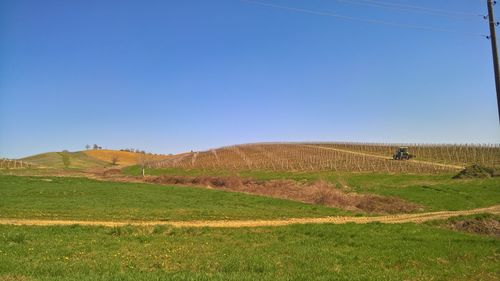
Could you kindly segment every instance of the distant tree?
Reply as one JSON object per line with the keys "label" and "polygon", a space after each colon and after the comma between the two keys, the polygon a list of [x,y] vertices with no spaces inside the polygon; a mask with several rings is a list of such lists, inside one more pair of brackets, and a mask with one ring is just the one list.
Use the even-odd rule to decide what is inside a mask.
{"label": "distant tree", "polygon": [[86,150],[88,150],[92,147],[88,144],[85,146]]}
{"label": "distant tree", "polygon": [[94,143],[93,148],[95,150],[99,149],[99,147],[96,143],[95,145]]}
{"label": "distant tree", "polygon": [[117,165],[118,161],[119,161],[119,157],[117,155],[113,155],[111,160],[112,164],[113,165]]}

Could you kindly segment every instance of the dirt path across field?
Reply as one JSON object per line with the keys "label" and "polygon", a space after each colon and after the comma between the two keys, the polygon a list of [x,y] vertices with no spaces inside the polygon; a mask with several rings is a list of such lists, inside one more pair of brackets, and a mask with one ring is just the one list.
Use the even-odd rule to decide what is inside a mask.
{"label": "dirt path across field", "polygon": [[296,218],[276,220],[223,220],[201,221],[92,221],[70,220],[47,220],[25,219],[12,219],[4,218],[0,219],[0,225],[51,226],[77,225],[94,226],[117,227],[128,225],[137,226],[154,226],[163,225],[177,227],[200,227],[223,228],[257,227],[270,226],[282,226],[296,224],[344,224],[348,223],[363,224],[376,222],[388,224],[409,223],[421,223],[432,220],[446,219],[452,217],[463,215],[469,215],[483,213],[500,214],[500,205],[490,207],[470,210],[432,212],[426,213],[393,215],[370,217],[345,217],[340,216],[336,217],[308,218]]}
{"label": "dirt path across field", "polygon": [[[393,160],[391,159],[393,158],[384,156],[365,153],[336,148],[326,147],[318,145],[304,145],[302,146],[313,148],[318,148],[327,150],[331,150],[339,152],[354,154],[354,155],[370,157],[382,159],[387,160]],[[438,163],[434,162],[418,160],[411,159],[413,160],[409,160],[409,162],[417,163],[426,165],[430,165],[448,168],[455,169],[463,169],[466,167],[455,165]]]}

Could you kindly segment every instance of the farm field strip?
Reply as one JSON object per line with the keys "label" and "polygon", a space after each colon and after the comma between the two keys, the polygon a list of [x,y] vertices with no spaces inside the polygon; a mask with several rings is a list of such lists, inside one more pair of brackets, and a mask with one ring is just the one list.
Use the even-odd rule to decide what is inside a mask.
{"label": "farm field strip", "polygon": [[368,217],[354,217],[344,216],[316,218],[296,218],[281,220],[224,220],[202,221],[94,221],[72,220],[45,220],[23,219],[0,219],[0,225],[7,225],[38,226],[49,226],[80,225],[93,226],[116,227],[131,225],[132,226],[158,226],[163,225],[177,227],[199,227],[222,228],[256,227],[273,226],[282,226],[296,224],[340,224],[353,223],[357,224],[376,223],[392,224],[405,223],[422,223],[427,221],[445,219],[458,216],[478,214],[483,213],[500,214],[500,204],[495,206],[470,210],[454,211],[446,211],[411,214],[405,214],[384,216]]}
{"label": "farm field strip", "polygon": [[[324,147],[319,145],[315,146],[311,145],[305,145],[303,146],[332,150],[347,153],[349,153],[362,156],[375,157],[380,159],[389,160],[393,160],[391,159],[393,158],[384,156],[371,154],[367,153],[352,151],[343,149],[328,147]],[[462,169],[465,167],[464,166],[445,164],[434,162],[427,161],[417,160],[412,159],[411,162],[422,164],[437,166],[454,169]]]}
{"label": "farm field strip", "polygon": [[199,152],[185,153],[167,160],[148,162],[148,168],[171,168],[211,170],[222,169],[235,171],[242,170],[300,171],[329,171],[362,172],[412,173],[425,174],[437,174],[445,172],[455,172],[467,165],[476,163],[497,166],[500,158],[500,147],[495,145],[489,146],[418,146],[412,147],[417,153],[418,160],[413,159],[409,161],[388,161],[394,151],[388,152],[394,148],[390,145],[382,146],[358,144],[312,143],[262,143],[260,144],[249,144],[225,147],[213,150]]}
{"label": "farm field strip", "polygon": [[308,145],[327,147],[376,155],[386,156],[388,157],[393,154],[396,149],[401,146],[407,146],[411,152],[416,155],[418,160],[435,163],[448,164],[460,166],[474,164],[478,164],[488,166],[500,166],[500,144],[400,144],[354,143],[311,143]]}

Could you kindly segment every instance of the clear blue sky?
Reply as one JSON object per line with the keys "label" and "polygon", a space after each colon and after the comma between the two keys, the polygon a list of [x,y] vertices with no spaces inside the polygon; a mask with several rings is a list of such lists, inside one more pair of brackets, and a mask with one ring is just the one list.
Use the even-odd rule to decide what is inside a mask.
{"label": "clear blue sky", "polygon": [[[459,33],[437,32],[354,21],[263,6],[235,0],[130,1],[0,0],[0,157],[19,157],[47,151],[80,150],[87,144],[96,143],[109,148],[133,147],[161,153],[174,153],[189,150],[199,150],[231,144],[267,141],[318,141],[498,143],[500,139],[491,57],[490,42],[478,36]],[[262,0],[268,3],[377,20],[443,28],[487,35],[487,22],[478,16],[454,18],[365,5],[357,5],[335,0]],[[379,0],[394,3],[485,14],[485,0]]]}

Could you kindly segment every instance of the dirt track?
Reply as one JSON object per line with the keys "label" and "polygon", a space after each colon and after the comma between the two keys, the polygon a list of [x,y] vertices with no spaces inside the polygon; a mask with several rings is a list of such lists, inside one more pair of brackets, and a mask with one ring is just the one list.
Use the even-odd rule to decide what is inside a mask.
{"label": "dirt track", "polygon": [[426,221],[444,219],[456,216],[484,213],[500,214],[500,205],[490,207],[470,210],[456,211],[446,211],[425,213],[392,215],[387,216],[365,217],[334,217],[312,218],[295,218],[279,220],[224,220],[202,221],[90,221],[68,220],[46,220],[24,219],[10,219],[4,218],[0,219],[0,225],[18,225],[39,226],[78,225],[95,226],[116,227],[129,225],[136,226],[150,226],[165,225],[177,227],[201,227],[224,228],[258,227],[267,226],[282,226],[294,224],[341,224],[350,223],[363,224],[376,222],[389,224],[406,223],[422,223]]}
{"label": "dirt track", "polygon": [[[354,154],[354,155],[370,157],[382,159],[387,160],[393,160],[391,159],[393,158],[384,156],[365,153],[352,151],[348,150],[334,148],[321,146],[317,145],[303,145],[303,146],[315,148],[319,148],[327,150],[331,150],[346,153]],[[436,166],[454,169],[464,169],[464,167],[462,166],[432,162],[428,161],[417,160],[411,159],[413,160],[408,160],[411,162],[428,165]]]}

